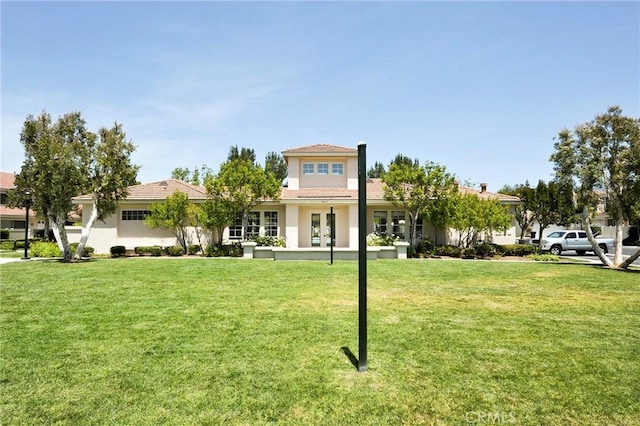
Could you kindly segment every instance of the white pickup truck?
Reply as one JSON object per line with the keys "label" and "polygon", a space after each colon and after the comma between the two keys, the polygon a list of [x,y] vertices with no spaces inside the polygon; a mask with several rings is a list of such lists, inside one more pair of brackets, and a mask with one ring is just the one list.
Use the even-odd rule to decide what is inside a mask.
{"label": "white pickup truck", "polygon": [[[542,241],[542,251],[548,251],[552,254],[559,255],[564,251],[574,251],[579,255],[583,255],[588,251],[593,251],[593,248],[588,239],[585,231],[578,231],[571,230],[567,231],[555,231],[547,235]],[[595,240],[604,253],[614,250],[614,239],[598,238]]]}

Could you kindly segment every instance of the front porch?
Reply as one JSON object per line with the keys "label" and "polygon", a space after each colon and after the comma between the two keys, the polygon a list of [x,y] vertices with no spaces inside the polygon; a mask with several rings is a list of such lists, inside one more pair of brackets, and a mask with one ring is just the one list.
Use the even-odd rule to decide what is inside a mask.
{"label": "front porch", "polygon": [[[259,247],[253,242],[243,242],[242,244],[245,258],[284,260],[321,260],[330,261],[331,257],[331,247],[316,247],[294,248],[272,247]],[[388,259],[406,259],[409,243],[405,242],[397,242],[392,246],[371,246],[367,247],[367,260]],[[343,247],[333,247],[333,260],[358,260],[359,256],[358,249]]]}

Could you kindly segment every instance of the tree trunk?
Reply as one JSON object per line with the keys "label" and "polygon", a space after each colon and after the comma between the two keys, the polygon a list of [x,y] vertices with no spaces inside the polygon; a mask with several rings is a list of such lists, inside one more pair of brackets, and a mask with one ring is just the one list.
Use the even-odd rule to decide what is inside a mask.
{"label": "tree trunk", "polygon": [[98,210],[95,202],[92,206],[91,214],[87,223],[83,228],[80,241],[77,247],[76,252],[73,259],[79,260],[81,259],[83,251],[89,237],[91,230],[95,223],[98,217]]}
{"label": "tree trunk", "polygon": [[628,268],[636,259],[640,258],[640,249],[639,249],[634,253],[626,260],[618,266],[622,269],[628,269]]}
{"label": "tree trunk", "polygon": [[67,237],[65,227],[65,217],[61,217],[48,213],[49,222],[54,234],[55,238],[59,248],[62,253],[63,260],[67,262],[71,261],[72,256]]}
{"label": "tree trunk", "polygon": [[619,267],[623,263],[622,253],[623,243],[622,245],[623,235],[622,222],[623,220],[620,214],[616,218],[616,236],[614,242],[614,256],[613,263],[615,267]]}
{"label": "tree trunk", "polygon": [[539,227],[538,246],[538,253],[541,253],[542,251],[543,231],[546,229],[547,225],[544,225],[539,222]]}
{"label": "tree trunk", "polygon": [[589,218],[589,213],[588,208],[586,205],[583,209],[582,220],[583,218],[583,226],[587,234],[587,237],[593,248],[594,252],[605,266],[614,267],[613,262],[604,254],[599,246],[596,241],[592,231]]}

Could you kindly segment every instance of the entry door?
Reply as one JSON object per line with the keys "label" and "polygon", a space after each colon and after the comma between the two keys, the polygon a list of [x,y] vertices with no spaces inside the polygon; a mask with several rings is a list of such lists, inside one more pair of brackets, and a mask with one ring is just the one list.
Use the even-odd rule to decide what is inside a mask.
{"label": "entry door", "polygon": [[311,213],[311,243],[312,247],[317,247],[321,246],[322,238],[321,215],[320,213]]}
{"label": "entry door", "polygon": [[[331,213],[327,213],[326,216],[326,239],[325,237],[327,247],[331,247],[331,243],[332,229],[331,230],[332,223],[333,223],[335,227],[335,213],[332,215]],[[333,234],[334,238],[333,241],[333,245],[335,248],[335,234]],[[333,219],[332,221],[332,217],[333,215]]]}

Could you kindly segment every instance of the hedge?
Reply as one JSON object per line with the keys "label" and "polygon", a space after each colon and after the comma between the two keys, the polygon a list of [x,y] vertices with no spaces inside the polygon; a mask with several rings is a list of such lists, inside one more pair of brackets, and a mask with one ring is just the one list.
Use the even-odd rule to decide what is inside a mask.
{"label": "hedge", "polygon": [[182,246],[178,245],[174,245],[176,246],[170,246],[166,248],[166,250],[169,256],[181,256],[184,254],[184,250]]}
{"label": "hedge", "polygon": [[126,250],[125,246],[119,245],[115,246],[110,247],[110,252],[112,257],[114,257],[114,258],[123,256],[126,254]]}

